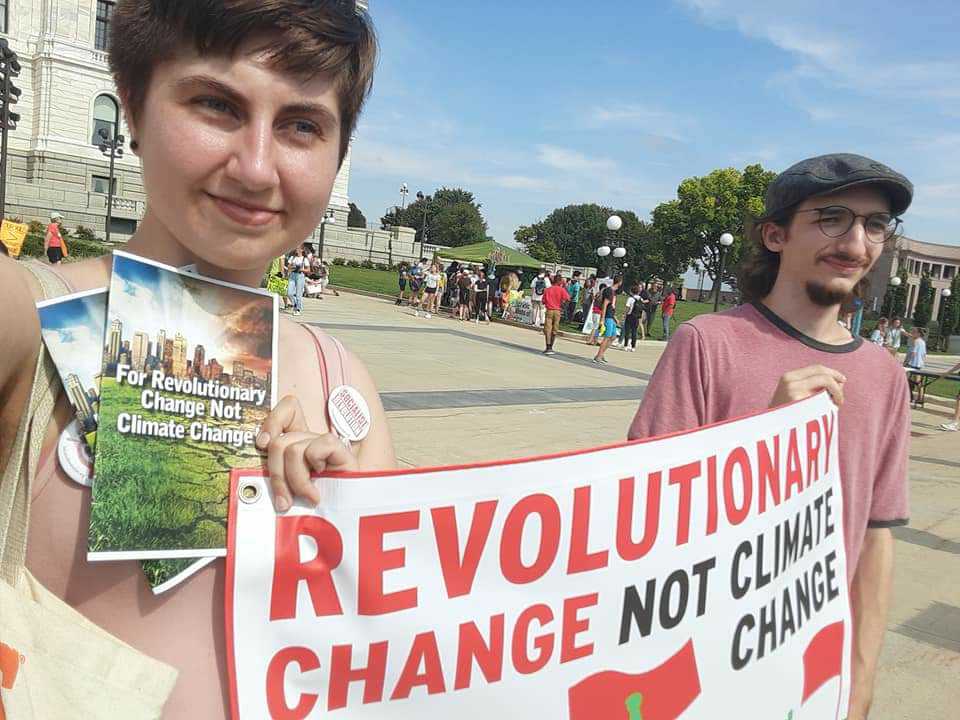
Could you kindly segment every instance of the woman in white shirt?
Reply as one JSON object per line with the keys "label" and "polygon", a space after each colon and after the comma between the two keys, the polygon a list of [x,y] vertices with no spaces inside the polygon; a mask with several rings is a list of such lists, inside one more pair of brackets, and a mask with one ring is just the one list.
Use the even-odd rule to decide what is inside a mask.
{"label": "woman in white shirt", "polygon": [[881,347],[885,346],[887,342],[887,331],[888,321],[886,317],[881,317],[878,322],[878,325],[872,333],[870,338],[871,342]]}

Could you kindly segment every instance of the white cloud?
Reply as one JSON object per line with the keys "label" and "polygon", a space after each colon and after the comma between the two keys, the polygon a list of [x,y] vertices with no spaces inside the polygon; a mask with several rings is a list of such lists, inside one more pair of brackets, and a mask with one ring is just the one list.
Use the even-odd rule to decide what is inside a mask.
{"label": "white cloud", "polygon": [[537,178],[520,175],[504,175],[492,179],[493,183],[501,187],[508,189],[527,190],[538,191],[550,189],[551,183],[543,178]]}
{"label": "white cloud", "polygon": [[688,131],[694,123],[689,119],[674,113],[638,104],[629,103],[608,107],[598,107],[591,113],[590,120],[595,125],[620,125],[654,137],[683,143],[688,141]]}
{"label": "white cloud", "polygon": [[592,158],[578,151],[551,145],[537,145],[537,159],[543,164],[554,169],[568,173],[584,173],[611,172],[615,167],[614,161],[603,157]]}

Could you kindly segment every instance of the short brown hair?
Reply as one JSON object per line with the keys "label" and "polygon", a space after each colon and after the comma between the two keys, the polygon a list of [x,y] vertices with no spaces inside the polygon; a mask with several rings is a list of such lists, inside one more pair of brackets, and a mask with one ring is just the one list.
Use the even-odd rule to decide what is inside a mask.
{"label": "short brown hair", "polygon": [[119,92],[135,121],[142,109],[153,70],[157,64],[173,57],[179,48],[193,46],[199,54],[233,56],[244,43],[257,36],[265,35],[280,36],[280,41],[267,47],[269,62],[277,69],[307,78],[328,73],[336,84],[341,116],[340,161],[344,158],[363,105],[370,91],[377,54],[377,39],[368,14],[357,9],[355,0],[119,0],[114,11],[111,30],[110,67]]}

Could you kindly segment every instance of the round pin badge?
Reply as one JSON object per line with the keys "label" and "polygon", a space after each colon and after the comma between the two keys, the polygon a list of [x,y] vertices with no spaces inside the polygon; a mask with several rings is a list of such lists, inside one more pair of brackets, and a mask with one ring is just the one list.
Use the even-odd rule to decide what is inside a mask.
{"label": "round pin badge", "polygon": [[331,391],[328,401],[328,412],[334,428],[343,439],[351,441],[359,441],[367,437],[371,424],[371,416],[367,402],[358,390],[352,386],[342,385]]}
{"label": "round pin badge", "polygon": [[93,462],[89,450],[82,434],[82,429],[78,421],[74,420],[64,430],[61,434],[58,443],[58,458],[60,466],[71,479],[77,483],[86,487],[92,487],[93,479]]}

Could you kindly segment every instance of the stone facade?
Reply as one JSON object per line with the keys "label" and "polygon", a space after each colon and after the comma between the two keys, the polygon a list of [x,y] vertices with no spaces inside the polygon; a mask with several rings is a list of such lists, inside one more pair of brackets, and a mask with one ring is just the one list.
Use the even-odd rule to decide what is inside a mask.
{"label": "stone facade", "polygon": [[870,290],[866,300],[866,307],[879,310],[891,278],[899,273],[900,269],[907,269],[907,317],[911,317],[916,306],[920,282],[923,275],[928,274],[931,278],[931,284],[934,289],[934,301],[931,318],[938,320],[942,298],[942,290],[950,287],[954,277],[960,272],[960,246],[929,243],[902,236],[895,246],[885,251],[870,273]]}
{"label": "stone facade", "polygon": [[[22,70],[15,83],[23,92],[14,110],[22,116],[16,130],[10,133],[5,215],[14,219],[48,221],[51,210],[62,212],[68,230],[83,224],[102,237],[105,229],[109,161],[92,141],[95,133],[95,107],[98,96],[107,96],[119,109],[119,101],[107,64],[107,53],[96,48],[98,0],[8,0],[7,32],[2,35],[18,55]],[[147,209],[138,159],[128,150],[115,166],[115,188],[110,239],[126,241]],[[337,175],[329,206],[334,213],[333,225],[346,229],[349,197],[350,152]],[[129,132],[120,113],[118,133],[129,139]]]}

